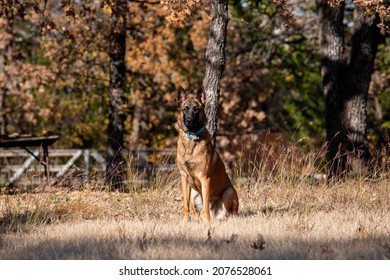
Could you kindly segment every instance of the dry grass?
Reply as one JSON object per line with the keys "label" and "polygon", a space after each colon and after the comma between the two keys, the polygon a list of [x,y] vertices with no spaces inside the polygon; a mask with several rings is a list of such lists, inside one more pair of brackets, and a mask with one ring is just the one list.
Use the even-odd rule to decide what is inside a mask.
{"label": "dry grass", "polygon": [[390,259],[390,180],[386,174],[376,181],[359,177],[346,180],[330,186],[323,182],[314,180],[290,166],[284,165],[272,174],[260,165],[248,163],[252,179],[237,179],[242,169],[236,172],[235,180],[240,199],[239,215],[222,222],[212,221],[210,225],[193,221],[182,221],[181,212],[180,190],[177,173],[159,174],[148,189],[124,193],[106,191],[87,186],[79,190],[59,187],[0,196],[0,259]]}

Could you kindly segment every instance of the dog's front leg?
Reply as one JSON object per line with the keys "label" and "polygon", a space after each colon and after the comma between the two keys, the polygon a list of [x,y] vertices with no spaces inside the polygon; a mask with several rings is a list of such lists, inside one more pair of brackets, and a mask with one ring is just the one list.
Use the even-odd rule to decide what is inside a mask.
{"label": "dog's front leg", "polygon": [[203,215],[204,221],[210,221],[210,178],[202,178],[201,182],[202,192],[203,210]]}
{"label": "dog's front leg", "polygon": [[188,182],[187,176],[188,175],[183,172],[179,172],[181,173],[181,180],[182,192],[183,206],[183,210],[184,218],[188,220],[189,218],[189,214],[190,196],[190,186]]}

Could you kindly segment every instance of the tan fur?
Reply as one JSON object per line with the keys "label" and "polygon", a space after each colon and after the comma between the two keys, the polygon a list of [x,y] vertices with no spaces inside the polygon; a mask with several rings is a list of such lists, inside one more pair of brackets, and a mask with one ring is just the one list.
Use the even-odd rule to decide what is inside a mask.
{"label": "tan fur", "polygon": [[226,172],[225,166],[213,145],[211,141],[211,136],[207,129],[199,135],[199,140],[187,139],[184,133],[189,131],[185,125],[183,111],[185,107],[192,106],[200,107],[199,120],[204,126],[206,123],[206,117],[203,109],[204,101],[204,92],[202,88],[195,96],[188,96],[184,93],[185,99],[180,93],[181,88],[179,91],[179,111],[178,118],[179,134],[177,150],[177,165],[180,172],[183,198],[184,216],[187,220],[189,218],[190,206],[197,219],[201,211],[204,220],[209,222],[210,216],[220,219],[224,218],[230,214],[236,214],[238,210],[238,196]]}

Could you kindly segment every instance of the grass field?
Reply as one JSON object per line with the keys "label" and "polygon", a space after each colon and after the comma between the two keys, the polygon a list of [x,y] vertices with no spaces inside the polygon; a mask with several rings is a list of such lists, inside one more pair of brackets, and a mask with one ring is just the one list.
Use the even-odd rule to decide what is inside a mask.
{"label": "grass field", "polygon": [[0,199],[0,259],[390,259],[390,180],[387,173],[375,180],[355,177],[329,185],[283,168],[276,173],[253,169],[250,179],[234,179],[240,198],[239,215],[220,222],[212,220],[210,224],[193,221],[183,221],[180,189],[177,171],[157,176],[148,188],[129,192],[112,192],[99,188],[97,183],[79,188],[49,187],[26,191],[20,190],[12,194],[1,194]]}

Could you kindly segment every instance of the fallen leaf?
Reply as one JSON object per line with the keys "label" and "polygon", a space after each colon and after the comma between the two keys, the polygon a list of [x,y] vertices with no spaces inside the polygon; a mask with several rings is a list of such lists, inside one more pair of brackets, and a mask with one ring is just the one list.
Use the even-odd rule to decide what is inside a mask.
{"label": "fallen leaf", "polygon": [[238,239],[238,235],[236,234],[232,234],[230,240],[225,240],[228,244],[236,242]]}
{"label": "fallen leaf", "polygon": [[365,238],[369,236],[369,234],[363,226],[360,226],[358,229],[358,233],[361,237]]}
{"label": "fallen leaf", "polygon": [[255,240],[251,246],[251,248],[255,249],[264,250],[265,248],[265,243],[264,236],[262,234],[258,234],[258,237],[256,241]]}

